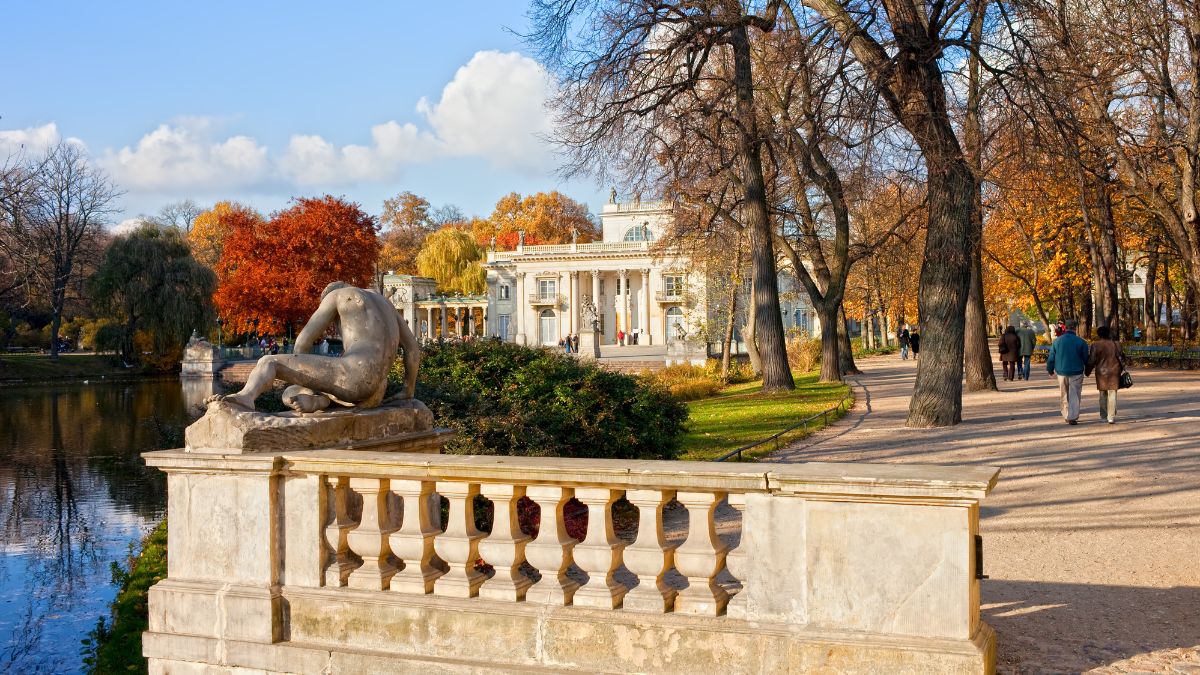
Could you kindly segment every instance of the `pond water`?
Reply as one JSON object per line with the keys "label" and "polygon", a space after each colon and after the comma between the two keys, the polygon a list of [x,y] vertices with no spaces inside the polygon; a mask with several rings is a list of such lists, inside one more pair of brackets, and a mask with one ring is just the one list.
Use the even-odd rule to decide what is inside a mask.
{"label": "pond water", "polygon": [[[107,612],[117,590],[110,565],[124,560],[141,539],[162,518],[166,507],[164,474],[145,467],[138,453],[181,445],[183,427],[187,422],[185,393],[178,379],[115,384],[72,384],[0,389],[0,672],[79,672],[82,668],[81,641]],[[189,392],[192,399],[204,392]]]}

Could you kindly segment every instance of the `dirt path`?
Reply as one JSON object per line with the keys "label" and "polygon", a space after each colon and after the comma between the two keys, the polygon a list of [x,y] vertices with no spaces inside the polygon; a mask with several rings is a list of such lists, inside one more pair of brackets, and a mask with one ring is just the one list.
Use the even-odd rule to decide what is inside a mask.
{"label": "dirt path", "polygon": [[987,580],[982,582],[983,615],[999,634],[999,671],[1013,673],[1076,672],[1200,672],[1200,371],[1134,370],[1135,388],[1120,393],[1117,425],[1099,422],[1094,383],[1084,384],[1084,412],[1077,426],[1067,426],[1058,413],[1057,386],[1036,363],[1031,382],[1001,382],[1002,391],[966,394],[962,424],[945,430],[914,430],[903,427],[917,364],[893,356],[863,360],[855,409],[833,427],[781,450],[766,461],[841,461],[993,465],[1003,468],[998,485],[981,509]]}

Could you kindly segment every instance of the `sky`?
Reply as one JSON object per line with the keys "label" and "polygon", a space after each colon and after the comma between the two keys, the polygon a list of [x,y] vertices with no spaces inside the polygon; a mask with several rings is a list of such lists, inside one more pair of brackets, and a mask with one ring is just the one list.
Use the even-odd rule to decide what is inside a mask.
{"label": "sky", "polygon": [[0,50],[9,64],[0,93],[0,161],[16,152],[37,153],[61,138],[82,144],[123,193],[113,225],[189,197],[205,207],[223,198],[246,202],[266,213],[286,207],[292,197],[334,194],[359,202],[368,213],[379,214],[383,199],[408,190],[427,198],[434,207],[453,203],[469,215],[487,216],[498,198],[513,191],[525,194],[556,189],[598,210],[608,191],[586,179],[565,182],[556,175],[560,160],[549,140],[553,121],[544,104],[554,84],[517,35],[529,28],[522,0],[465,0],[456,3],[401,1],[122,2],[110,2],[9,2],[0,7]]}

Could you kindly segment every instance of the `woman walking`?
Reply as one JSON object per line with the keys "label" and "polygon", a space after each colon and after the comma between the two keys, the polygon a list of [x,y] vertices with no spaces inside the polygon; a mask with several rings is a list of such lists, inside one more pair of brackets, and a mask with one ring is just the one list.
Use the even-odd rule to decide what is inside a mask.
{"label": "woman walking", "polygon": [[1085,377],[1095,372],[1097,390],[1099,391],[1099,411],[1101,420],[1114,425],[1117,405],[1117,393],[1124,362],[1123,351],[1119,343],[1113,338],[1111,329],[1105,325],[1097,328],[1098,339],[1090,345],[1085,372]]}
{"label": "woman walking", "polygon": [[1021,342],[1014,326],[1009,325],[1000,338],[998,347],[1003,368],[1004,381],[1015,381],[1017,362],[1020,357]]}

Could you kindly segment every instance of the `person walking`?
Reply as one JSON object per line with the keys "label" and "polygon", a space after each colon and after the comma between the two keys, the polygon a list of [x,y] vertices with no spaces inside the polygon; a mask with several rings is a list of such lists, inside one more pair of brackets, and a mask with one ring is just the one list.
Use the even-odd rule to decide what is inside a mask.
{"label": "person walking", "polygon": [[907,328],[903,328],[897,338],[900,349],[902,360],[907,360],[909,355],[910,341],[910,335]]}
{"label": "person walking", "polygon": [[621,346],[625,346],[625,332],[622,330],[618,330],[617,337],[618,344]]}
{"label": "person walking", "polygon": [[1090,376],[1094,371],[1097,390],[1099,394],[1099,412],[1101,420],[1114,425],[1117,406],[1117,396],[1121,374],[1124,368],[1124,355],[1120,343],[1115,340],[1109,327],[1103,325],[1097,329],[1098,339],[1090,345],[1084,376]]}
{"label": "person walking", "polygon": [[1018,379],[1028,381],[1030,377],[1031,359],[1034,350],[1036,346],[1036,335],[1031,326],[1029,320],[1023,320],[1017,333],[1020,343],[1019,358],[1017,364],[1017,373]]}
{"label": "person walking", "polygon": [[919,360],[920,340],[921,337],[919,331],[914,329],[909,336],[910,346],[914,361],[915,360]]}
{"label": "person walking", "polygon": [[1005,381],[1012,381],[1016,379],[1017,363],[1020,357],[1021,341],[1014,326],[1009,325],[1000,337],[998,348],[1002,364]]}
{"label": "person walking", "polygon": [[1073,425],[1077,424],[1083,379],[1088,359],[1088,343],[1074,332],[1078,322],[1071,320],[1065,323],[1063,333],[1052,343],[1047,359],[1047,372],[1058,379],[1061,403],[1061,413],[1068,424]]}

